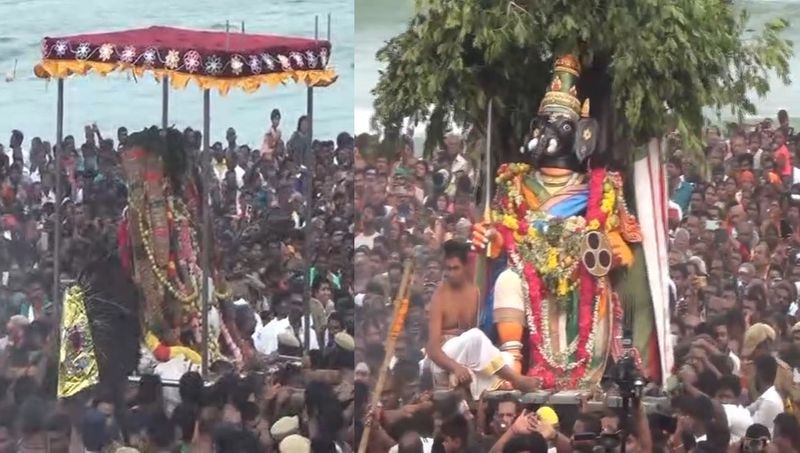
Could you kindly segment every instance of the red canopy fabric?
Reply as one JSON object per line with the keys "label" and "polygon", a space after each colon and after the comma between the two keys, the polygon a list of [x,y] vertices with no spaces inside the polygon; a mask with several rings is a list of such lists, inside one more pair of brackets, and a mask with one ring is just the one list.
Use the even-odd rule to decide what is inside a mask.
{"label": "red canopy fabric", "polygon": [[218,78],[240,78],[287,72],[325,70],[328,64],[331,48],[330,41],[278,36],[191,30],[169,27],[156,26],[147,28],[115,32],[44,38],[42,45],[43,60],[73,60],[89,62],[115,64]]}

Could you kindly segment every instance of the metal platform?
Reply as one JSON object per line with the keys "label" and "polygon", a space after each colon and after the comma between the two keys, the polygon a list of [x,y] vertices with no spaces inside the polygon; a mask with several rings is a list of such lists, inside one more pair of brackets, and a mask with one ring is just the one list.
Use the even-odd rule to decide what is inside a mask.
{"label": "metal platform", "polygon": [[[555,409],[563,408],[568,409],[564,406],[573,406],[577,408],[581,403],[580,391],[563,391],[554,393],[543,391],[524,393],[517,390],[509,391],[492,391],[486,393],[485,399],[490,402],[509,397],[513,398],[523,405],[528,407],[551,406]],[[655,413],[667,414],[671,412],[670,400],[667,396],[655,397],[646,396],[642,398],[641,402],[648,414]],[[622,398],[617,395],[608,395],[604,401],[593,400],[587,401],[588,410],[599,411],[606,409],[617,409],[622,408]],[[452,390],[439,390],[434,392],[434,401],[442,401],[455,394]]]}

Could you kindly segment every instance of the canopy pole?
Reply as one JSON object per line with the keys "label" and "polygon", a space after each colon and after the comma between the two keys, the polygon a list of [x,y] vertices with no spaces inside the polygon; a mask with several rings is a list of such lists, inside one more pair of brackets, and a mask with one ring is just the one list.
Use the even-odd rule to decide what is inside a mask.
{"label": "canopy pole", "polygon": [[226,20],[226,50],[230,50],[230,21],[228,20]]}
{"label": "canopy pole", "polygon": [[202,245],[201,254],[203,279],[201,300],[202,304],[202,352],[201,371],[204,379],[208,378],[209,365],[208,360],[208,341],[209,331],[208,320],[210,279],[210,242],[211,212],[210,187],[213,182],[211,177],[210,142],[210,90],[205,89],[203,93],[203,148],[201,161],[203,166],[203,210]]}
{"label": "canopy pole", "polygon": [[[314,152],[312,144],[313,142],[313,86],[308,86],[307,91],[307,119],[309,126],[309,150],[305,164],[306,166],[306,175],[304,185],[305,210],[304,239],[304,248],[306,275],[304,279],[304,292],[303,296],[304,304],[304,337],[303,341],[306,351],[310,351],[310,312],[311,306],[310,302],[312,286],[312,274],[313,258],[312,248],[313,242],[311,237],[312,233],[311,221],[313,214],[313,184]],[[315,16],[315,41],[318,40],[319,30],[319,16]]]}
{"label": "canopy pole", "polygon": [[162,130],[166,131],[168,127],[168,121],[169,99],[169,76],[165,75],[162,79]]}
{"label": "canopy pole", "polygon": [[53,271],[53,297],[52,301],[57,310],[56,315],[60,321],[62,308],[60,301],[60,268],[62,220],[62,200],[63,196],[62,177],[63,161],[62,163],[64,108],[64,78],[58,78],[57,83],[57,128],[56,147],[54,151],[55,167],[55,188],[56,194],[54,218]]}

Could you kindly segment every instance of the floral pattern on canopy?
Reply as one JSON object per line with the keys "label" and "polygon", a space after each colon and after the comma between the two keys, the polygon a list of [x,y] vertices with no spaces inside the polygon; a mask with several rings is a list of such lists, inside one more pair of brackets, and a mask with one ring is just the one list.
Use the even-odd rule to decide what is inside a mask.
{"label": "floral pattern on canopy", "polygon": [[42,42],[42,61],[35,67],[35,74],[42,78],[63,78],[75,74],[84,75],[91,71],[105,75],[114,71],[131,71],[138,77],[149,71],[159,78],[169,76],[173,88],[185,88],[189,81],[194,81],[203,89],[217,89],[224,95],[232,88],[239,88],[247,92],[256,91],[263,84],[274,86],[290,81],[315,86],[327,86],[336,80],[335,71],[329,67],[331,45],[329,41],[303,38],[210,31],[201,31],[159,26],[115,32],[44,38]]}

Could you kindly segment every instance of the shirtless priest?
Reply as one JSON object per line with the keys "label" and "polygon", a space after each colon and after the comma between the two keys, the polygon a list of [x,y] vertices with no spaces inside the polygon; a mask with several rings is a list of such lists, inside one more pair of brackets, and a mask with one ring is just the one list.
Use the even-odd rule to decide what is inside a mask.
{"label": "shirtless priest", "polygon": [[509,354],[501,352],[477,326],[481,298],[477,286],[471,281],[467,267],[470,244],[451,240],[444,243],[445,280],[434,292],[430,306],[429,321],[429,338],[426,350],[435,382],[440,385],[447,381],[451,387],[468,385],[474,399],[479,399],[484,391],[498,389],[505,384],[522,391],[531,392],[539,388],[539,379],[522,375],[513,369],[514,358]]}

